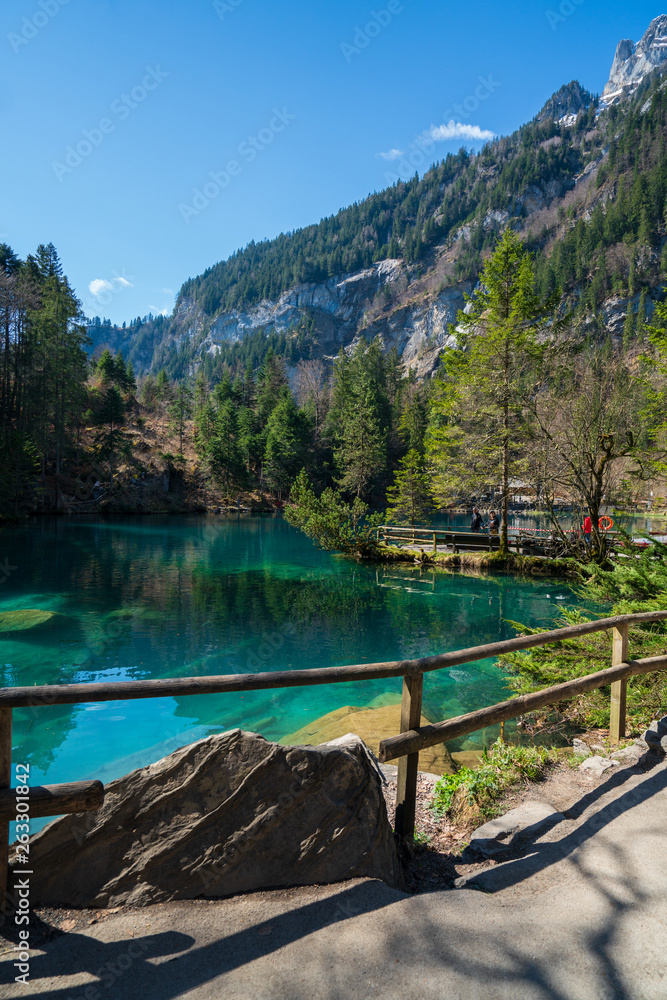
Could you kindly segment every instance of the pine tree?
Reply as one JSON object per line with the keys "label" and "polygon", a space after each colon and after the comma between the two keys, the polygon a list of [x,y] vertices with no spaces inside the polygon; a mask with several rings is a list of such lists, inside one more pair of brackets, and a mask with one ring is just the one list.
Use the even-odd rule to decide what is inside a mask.
{"label": "pine tree", "polygon": [[107,346],[104,350],[97,363],[96,371],[105,383],[115,383],[117,376],[116,364],[113,355]]}
{"label": "pine tree", "polygon": [[169,408],[170,426],[179,436],[179,454],[183,455],[183,438],[186,422],[192,413],[192,394],[189,388],[186,384],[182,383],[176,389],[173,400]]}
{"label": "pine tree", "polygon": [[409,523],[413,528],[418,521],[424,521],[433,508],[431,493],[430,476],[424,466],[423,455],[413,449],[402,459],[394,478],[394,483],[387,491],[389,520],[400,524]]}
{"label": "pine tree", "polygon": [[533,384],[531,373],[538,364],[542,349],[537,335],[552,303],[541,304],[535,294],[531,260],[519,238],[511,229],[507,229],[483,269],[479,288],[469,301],[469,311],[458,313],[458,346],[443,353],[444,369],[436,387],[427,442],[427,455],[436,472],[435,490],[440,502],[447,503],[453,496],[501,488],[501,551],[508,550],[507,531],[510,478],[521,475],[529,429],[530,414],[523,401],[530,397]]}
{"label": "pine tree", "polygon": [[133,395],[136,391],[136,378],[133,364],[131,359],[128,359],[125,372],[125,384],[128,392]]}
{"label": "pine tree", "polygon": [[642,288],[640,295],[637,312],[636,331],[636,338],[639,344],[644,343],[647,314],[647,293],[646,288]]}
{"label": "pine tree", "polygon": [[226,400],[219,407],[214,415],[212,423],[212,435],[206,443],[206,454],[209,468],[215,480],[220,483],[229,498],[239,491],[245,480],[245,469],[238,441],[238,427],[236,410],[231,400]]}
{"label": "pine tree", "polygon": [[288,491],[305,462],[307,433],[307,421],[304,414],[298,410],[290,390],[285,388],[271,414],[267,427],[264,467],[265,478],[270,488],[281,494]]}
{"label": "pine tree", "polygon": [[122,428],[125,414],[125,408],[120,390],[114,383],[106,386],[102,389],[96,423],[103,428],[98,433],[95,440],[98,456],[102,460],[108,460],[110,480],[113,484],[117,456],[122,444],[125,443],[125,435]]}

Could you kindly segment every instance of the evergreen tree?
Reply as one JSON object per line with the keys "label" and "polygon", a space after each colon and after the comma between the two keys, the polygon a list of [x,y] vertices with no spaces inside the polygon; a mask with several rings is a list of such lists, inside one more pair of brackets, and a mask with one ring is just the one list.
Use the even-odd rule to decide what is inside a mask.
{"label": "evergreen tree", "polygon": [[214,478],[222,487],[228,497],[236,493],[242,486],[245,480],[245,469],[238,442],[238,430],[236,410],[231,400],[226,400],[217,408],[212,423],[212,435],[206,443],[206,455],[210,471]]}
{"label": "evergreen tree", "polygon": [[629,300],[628,303],[626,316],[623,331],[623,345],[625,351],[632,346],[634,340],[635,326],[635,317],[631,300]]}
{"label": "evergreen tree", "polygon": [[182,383],[176,389],[172,402],[169,408],[170,425],[171,429],[179,435],[179,454],[183,455],[183,438],[186,422],[192,413],[192,394],[188,386]]}
{"label": "evergreen tree", "polygon": [[501,488],[501,552],[508,550],[507,533],[510,478],[520,477],[524,469],[526,440],[529,436],[530,415],[524,403],[533,388],[533,374],[542,352],[537,335],[548,308],[535,297],[531,258],[515,233],[508,228],[499,241],[495,251],[483,268],[480,287],[469,301],[469,311],[458,313],[458,346],[444,353],[444,375],[439,379],[431,410],[432,416],[427,445],[427,455],[436,472],[436,494],[441,502],[447,502],[452,496]]}
{"label": "evergreen tree", "polygon": [[110,482],[113,483],[118,454],[123,444],[127,443],[123,428],[125,409],[121,392],[115,384],[105,385],[101,392],[96,422],[101,428],[96,437],[95,442],[98,456],[102,461],[106,460],[109,465]]}
{"label": "evergreen tree", "polygon": [[128,359],[125,371],[125,385],[128,392],[132,395],[136,392],[136,378],[133,364],[131,359]]}
{"label": "evergreen tree", "polygon": [[423,455],[413,449],[402,459],[394,478],[394,483],[387,491],[389,520],[400,524],[409,523],[413,528],[418,521],[423,521],[433,509],[430,476],[424,466]]}
{"label": "evergreen tree", "polygon": [[645,338],[645,334],[647,315],[647,293],[646,288],[643,288],[640,294],[637,313],[636,332],[636,338],[639,343],[643,343]]}
{"label": "evergreen tree", "polygon": [[281,396],[283,390],[288,384],[283,361],[270,349],[260,370],[257,380],[255,410],[258,419],[260,432],[265,436],[265,430],[272,412]]}
{"label": "evergreen tree", "polygon": [[342,351],[335,362],[332,392],[332,401],[327,420],[327,436],[333,443],[334,460],[339,473],[337,483],[342,490],[361,497],[369,493],[386,469],[387,459],[387,441],[391,430],[392,408],[388,398],[385,362],[377,341],[369,346],[362,340],[349,356]]}
{"label": "evergreen tree", "polygon": [[289,490],[299,471],[304,466],[308,426],[305,415],[298,410],[290,390],[285,388],[272,412],[267,425],[264,472],[268,486],[280,494]]}
{"label": "evergreen tree", "polygon": [[115,361],[111,352],[107,346],[98,360],[96,368],[97,372],[104,382],[109,383],[116,383],[117,371]]}

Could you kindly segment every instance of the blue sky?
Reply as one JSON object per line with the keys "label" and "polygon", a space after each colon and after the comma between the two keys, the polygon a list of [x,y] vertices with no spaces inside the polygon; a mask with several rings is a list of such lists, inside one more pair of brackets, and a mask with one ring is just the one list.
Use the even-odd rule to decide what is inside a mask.
{"label": "blue sky", "polygon": [[[53,242],[88,315],[101,314],[116,322],[171,309],[181,283],[249,242],[307,225],[381,188],[413,164],[423,168],[462,145],[479,146],[478,136],[508,133],[533,116],[558,86],[575,78],[592,91],[602,91],[619,39],[639,40],[652,18],[666,10],[640,0],[631,6],[614,0],[522,0],[460,4],[419,0],[338,0],[334,3],[264,0],[4,0],[0,12],[0,110],[3,139],[0,234],[23,257],[41,242]],[[433,135],[420,154],[417,139]]]}

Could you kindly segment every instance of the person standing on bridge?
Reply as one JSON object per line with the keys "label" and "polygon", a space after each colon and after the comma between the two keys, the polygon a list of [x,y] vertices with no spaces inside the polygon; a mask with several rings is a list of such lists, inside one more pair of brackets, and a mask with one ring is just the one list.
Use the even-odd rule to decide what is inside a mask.
{"label": "person standing on bridge", "polygon": [[482,529],[483,521],[482,516],[479,511],[477,507],[473,508],[471,523],[471,532],[476,533],[480,533]]}
{"label": "person standing on bridge", "polygon": [[591,543],[592,525],[592,521],[589,513],[584,520],[583,527],[584,537],[587,548],[590,548]]}
{"label": "person standing on bridge", "polygon": [[490,511],[489,526],[489,535],[499,535],[500,523],[499,518],[496,511]]}

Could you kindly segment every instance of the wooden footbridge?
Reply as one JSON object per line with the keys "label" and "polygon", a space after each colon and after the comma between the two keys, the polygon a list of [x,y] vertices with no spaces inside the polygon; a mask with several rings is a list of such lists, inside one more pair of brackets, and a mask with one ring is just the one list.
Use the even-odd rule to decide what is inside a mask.
{"label": "wooden footbridge", "polygon": [[[441,529],[382,525],[377,528],[377,540],[385,544],[408,548],[436,554],[440,551],[455,553],[470,551],[497,551],[500,547],[500,535],[483,532],[476,533],[449,528]],[[509,548],[519,554],[557,557],[566,554],[566,545],[555,532],[542,529],[518,528],[510,528],[508,534],[508,542]],[[614,546],[618,538],[618,534],[614,532],[606,532],[605,537],[610,548]],[[581,555],[584,555],[584,542],[580,539]]]}

